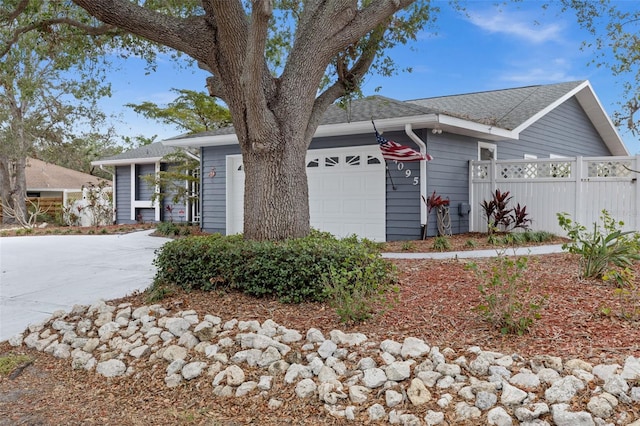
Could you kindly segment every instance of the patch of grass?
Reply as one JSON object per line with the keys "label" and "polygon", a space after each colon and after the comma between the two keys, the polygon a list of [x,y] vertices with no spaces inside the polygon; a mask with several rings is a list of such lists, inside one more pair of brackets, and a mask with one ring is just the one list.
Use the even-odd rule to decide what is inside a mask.
{"label": "patch of grass", "polygon": [[415,248],[415,244],[411,241],[406,241],[402,243],[401,251],[407,251],[409,252],[414,250]]}
{"label": "patch of grass", "polygon": [[0,377],[6,377],[17,367],[25,363],[32,361],[32,359],[26,355],[11,354],[0,356]]}
{"label": "patch of grass", "polygon": [[446,251],[451,249],[451,244],[450,239],[444,236],[439,236],[434,239],[433,248],[433,249],[441,252]]}
{"label": "patch of grass", "polygon": [[169,285],[163,283],[155,282],[146,290],[146,299],[147,303],[155,303],[160,301],[167,297],[171,296],[175,294],[175,290]]}
{"label": "patch of grass", "polygon": [[470,239],[466,241],[465,244],[466,247],[473,248],[477,247],[477,244],[475,240]]}

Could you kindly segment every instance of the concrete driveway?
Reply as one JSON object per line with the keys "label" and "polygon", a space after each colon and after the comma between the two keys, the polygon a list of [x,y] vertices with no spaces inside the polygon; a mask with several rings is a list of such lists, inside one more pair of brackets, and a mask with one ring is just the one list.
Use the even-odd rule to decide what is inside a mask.
{"label": "concrete driveway", "polygon": [[137,290],[145,290],[152,282],[155,270],[152,264],[155,250],[163,245],[169,239],[149,236],[152,231],[142,231],[121,235],[85,235],[8,237],[0,238],[0,342],[22,331],[30,324],[45,320],[58,309],[70,310],[74,304],[90,304],[100,299],[111,299],[125,296]]}

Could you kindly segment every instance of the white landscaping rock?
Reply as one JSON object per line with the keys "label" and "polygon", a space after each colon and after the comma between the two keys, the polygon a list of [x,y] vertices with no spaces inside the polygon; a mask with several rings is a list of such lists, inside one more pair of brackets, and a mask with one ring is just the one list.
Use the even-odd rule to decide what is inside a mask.
{"label": "white landscaping rock", "polygon": [[527,398],[528,394],[524,391],[506,382],[502,382],[502,388],[501,403],[506,406],[510,407],[519,405]]}
{"label": "white landscaping rock", "polygon": [[620,375],[623,379],[632,381],[636,380],[640,380],[640,357],[636,358],[632,356],[628,356],[626,360],[622,371]]}
{"label": "white landscaping rock", "polygon": [[191,380],[201,375],[203,370],[208,366],[206,362],[197,361],[195,362],[191,362],[185,365],[182,369],[182,375],[185,380]]}
{"label": "white landscaping rock", "polygon": [[413,405],[421,405],[426,403],[431,400],[431,394],[424,384],[420,379],[415,378],[411,382],[410,386],[407,390],[407,396]]}
{"label": "white landscaping rock", "polygon": [[402,393],[396,391],[391,389],[390,389],[385,392],[385,398],[386,406],[390,408],[394,407],[401,404],[402,403],[404,398],[403,397]]}
{"label": "white landscaping rock", "polygon": [[375,404],[368,408],[367,412],[370,420],[373,421],[380,421],[384,420],[387,416],[385,409],[382,405],[375,403],[377,404]]}
{"label": "white landscaping rock", "polygon": [[96,367],[96,372],[106,377],[114,377],[121,376],[125,374],[127,368],[125,364],[120,360],[112,359],[107,361],[98,363]]}
{"label": "white landscaping rock", "polygon": [[428,354],[431,348],[421,339],[416,338],[412,337],[408,337],[404,339],[401,350],[401,355],[404,359],[411,358],[419,358],[424,356]]}
{"label": "white landscaping rock", "polygon": [[513,426],[513,420],[511,417],[503,407],[496,407],[492,409],[487,413],[487,421],[489,425],[502,426]]}
{"label": "white landscaping rock", "polygon": [[241,384],[245,381],[245,374],[243,370],[239,367],[235,365],[230,365],[225,371],[226,383],[231,386],[237,386]]}
{"label": "white landscaping rock", "polygon": [[569,411],[569,405],[567,404],[561,403],[559,404],[552,405],[551,410],[553,420],[557,426],[595,426],[595,422],[589,413],[585,412],[575,412]]}
{"label": "white landscaping rock", "polygon": [[551,387],[545,391],[545,398],[549,404],[567,402],[573,398],[578,391],[584,389],[585,385],[581,380],[571,375],[569,375],[553,383]]}
{"label": "white landscaping rock", "polygon": [[362,383],[367,387],[371,389],[379,387],[383,385],[387,380],[386,374],[382,369],[378,368],[371,368],[364,371],[364,375],[362,379]]}
{"label": "white landscaping rock", "polygon": [[367,401],[369,394],[372,391],[368,387],[355,385],[349,387],[349,398],[353,403],[357,404],[361,404]]}
{"label": "white landscaping rock", "polygon": [[300,398],[309,398],[315,395],[317,388],[317,386],[313,380],[308,378],[302,380],[296,385],[295,390],[296,395]]}

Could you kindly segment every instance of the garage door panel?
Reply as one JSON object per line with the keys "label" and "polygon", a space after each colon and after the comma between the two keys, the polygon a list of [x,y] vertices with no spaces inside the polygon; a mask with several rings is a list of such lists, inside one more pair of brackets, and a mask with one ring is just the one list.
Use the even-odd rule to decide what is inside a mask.
{"label": "garage door panel", "polygon": [[[309,193],[310,225],[314,228],[329,232],[339,237],[345,237],[353,234],[378,241],[384,241],[386,236],[385,191],[385,168],[377,146],[369,146],[310,151],[307,156],[307,172]],[[228,188],[228,205],[235,213],[242,210],[243,189],[239,185],[239,176],[229,177],[228,182],[234,182],[233,188]],[[242,216],[233,214],[237,223],[228,227],[228,231],[242,230]],[[241,157],[237,162],[233,162],[234,167],[230,167],[229,174],[242,174],[238,169],[241,164]]]}

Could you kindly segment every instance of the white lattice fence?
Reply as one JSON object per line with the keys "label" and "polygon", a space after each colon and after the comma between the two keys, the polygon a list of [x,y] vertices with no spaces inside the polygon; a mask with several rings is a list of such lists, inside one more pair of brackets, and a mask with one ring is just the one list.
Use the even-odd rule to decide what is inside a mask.
{"label": "white lattice fence", "polygon": [[640,230],[640,186],[637,181],[639,166],[638,157],[596,157],[588,158],[579,157],[573,158],[482,161],[470,161],[469,180],[471,210],[470,231],[487,232],[486,220],[480,202],[491,199],[491,194],[497,189],[510,192],[513,197],[511,203],[525,205],[533,222],[530,228],[560,234],[564,233],[558,225],[556,213],[565,212],[580,223],[587,226],[598,220],[601,210],[606,209],[615,219],[624,221],[626,230]]}

